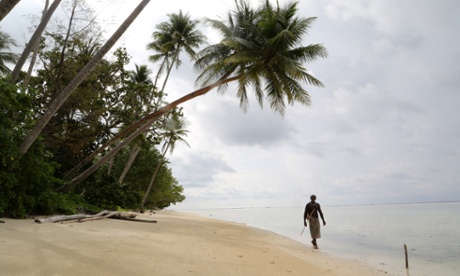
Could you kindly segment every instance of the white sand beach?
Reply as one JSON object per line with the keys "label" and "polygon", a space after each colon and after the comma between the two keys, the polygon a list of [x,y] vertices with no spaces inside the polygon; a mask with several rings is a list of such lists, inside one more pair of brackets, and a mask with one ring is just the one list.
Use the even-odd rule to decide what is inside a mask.
{"label": "white sand beach", "polygon": [[154,214],[142,214],[137,217],[158,220],[156,224],[107,219],[77,223],[48,223],[36,224],[33,219],[23,220],[2,219],[5,223],[0,223],[0,275],[7,275],[312,275],[388,275],[384,272],[375,270],[360,263],[336,258],[286,237],[240,224],[226,222],[173,211],[159,211]]}

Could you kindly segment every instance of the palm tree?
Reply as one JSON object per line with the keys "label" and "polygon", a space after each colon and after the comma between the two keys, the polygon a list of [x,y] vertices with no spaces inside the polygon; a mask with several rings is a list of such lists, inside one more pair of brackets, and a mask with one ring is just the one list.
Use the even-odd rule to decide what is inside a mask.
{"label": "palm tree", "polygon": [[150,78],[151,71],[148,69],[147,65],[140,65],[135,64],[135,70],[131,72],[130,71],[129,77],[132,82],[140,84],[151,84],[152,82]]}
{"label": "palm tree", "polygon": [[159,170],[165,160],[165,156],[168,151],[168,149],[171,154],[174,150],[177,141],[184,142],[187,146],[188,144],[183,137],[186,137],[188,132],[185,128],[185,123],[181,116],[183,115],[175,109],[170,113],[171,117],[167,120],[165,125],[166,131],[163,135],[166,141],[163,145],[162,150],[162,154],[152,176],[148,187],[145,193],[142,201],[140,206],[141,212],[149,195]]}
{"label": "palm tree", "polygon": [[[120,26],[111,37],[99,50],[93,57],[66,87],[51,103],[43,115],[38,119],[37,123],[27,135],[20,146],[20,152],[25,153],[36,139],[43,129],[58,110],[75,90],[78,86],[89,74],[96,65],[113,46],[127,29],[130,25],[150,1],[151,0],[142,0],[141,2]],[[50,8],[47,13],[48,14],[52,8]],[[56,3],[59,0],[55,0]],[[44,20],[42,20],[41,25]]]}
{"label": "palm tree", "polygon": [[[136,85],[146,86],[151,86],[152,84],[150,77],[151,72],[146,65],[140,65],[135,64],[135,70],[129,73],[130,81]],[[139,89],[134,89],[131,94],[138,94],[136,95],[128,95],[132,100],[131,108],[132,107],[137,104],[141,104],[139,108],[132,108],[135,110],[142,110],[143,103],[150,104],[147,99],[147,95],[142,92],[146,89],[142,89],[140,86]],[[132,149],[130,155],[126,164],[118,180],[119,183],[122,183],[126,175],[131,167],[137,156],[140,151],[141,147],[137,144],[135,144]],[[149,90],[151,95],[155,94],[150,88]],[[141,114],[133,114],[136,115],[141,116]]]}
{"label": "palm tree", "polygon": [[21,0],[3,0],[1,1],[0,2],[0,21],[2,21],[8,14],[20,1]]}
{"label": "palm tree", "polygon": [[163,92],[171,71],[175,64],[178,66],[182,63],[179,57],[180,52],[183,50],[193,59],[195,55],[195,49],[196,49],[205,42],[205,37],[197,28],[199,21],[191,19],[189,14],[183,14],[181,10],[178,14],[168,14],[169,21],[161,23],[156,26],[157,31],[153,33],[154,41],[147,45],[147,48],[158,53],[149,57],[150,61],[155,62],[162,60],[154,85],[157,85],[158,79],[162,72],[166,71],[166,76],[161,89],[160,92]]}
{"label": "palm tree", "polygon": [[[148,113],[158,108],[157,104],[162,102],[163,92],[174,64],[178,66],[182,63],[178,56],[183,49],[192,59],[195,55],[195,49],[205,42],[205,38],[197,28],[198,21],[190,19],[188,14],[184,15],[181,10],[178,14],[168,14],[169,21],[156,25],[158,30],[152,34],[155,40],[147,45],[148,49],[156,51],[158,53],[149,57],[150,61],[155,62],[161,59],[163,60],[159,68],[154,84],[156,88],[160,76],[163,71],[166,71],[166,76],[161,89],[158,93],[159,97],[155,105],[148,104],[147,109]],[[120,184],[122,182],[140,150],[136,144],[133,148],[127,163],[119,179]],[[147,72],[147,67],[136,67],[137,75]],[[152,93],[148,102],[151,103],[156,93]],[[131,79],[137,83],[142,83],[142,79]]]}
{"label": "palm tree", "polygon": [[11,52],[10,51],[10,46],[16,46],[16,44],[14,40],[6,33],[0,30],[0,74],[7,74],[11,73],[11,71],[6,65],[6,63],[14,63],[17,61],[18,57],[17,55]]}
{"label": "palm tree", "polygon": [[210,25],[218,30],[224,37],[219,43],[207,47],[198,54],[196,68],[202,70],[196,82],[207,85],[162,107],[128,127],[103,146],[108,146],[121,137],[131,134],[93,165],[58,190],[67,190],[73,187],[96,170],[125,145],[134,139],[164,114],[181,104],[197,97],[204,95],[215,88],[224,88],[230,82],[237,81],[237,96],[243,109],[247,104],[247,92],[249,88],[253,88],[256,98],[262,107],[264,99],[268,101],[271,108],[283,116],[286,102],[291,105],[297,102],[308,106],[310,101],[308,92],[302,87],[302,82],[315,86],[324,86],[321,82],[309,73],[303,64],[327,57],[327,50],[321,44],[313,44],[306,46],[302,46],[302,38],[308,31],[315,18],[300,18],[296,16],[297,10],[297,3],[291,3],[282,8],[278,4],[275,8],[267,0],[257,11],[243,1],[236,2],[236,11],[228,14],[228,23],[217,20],[206,20]]}

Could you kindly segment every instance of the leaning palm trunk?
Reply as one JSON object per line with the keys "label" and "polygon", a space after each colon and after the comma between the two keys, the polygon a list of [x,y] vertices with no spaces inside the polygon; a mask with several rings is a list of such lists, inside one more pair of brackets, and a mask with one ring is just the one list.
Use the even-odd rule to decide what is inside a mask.
{"label": "leaning palm trunk", "polygon": [[116,146],[109,152],[101,158],[94,164],[79,175],[56,190],[59,191],[67,191],[78,185],[83,180],[94,172],[112,157],[121,149],[144,132],[146,130],[157,120],[165,114],[179,105],[197,97],[204,95],[214,88],[218,87],[222,85],[239,79],[242,76],[234,76],[234,77],[222,79],[213,84],[207,86],[190,93],[168,104],[139,120],[126,129],[122,132],[118,134],[108,142],[96,151],[101,152],[106,147],[114,143],[118,139],[122,137],[134,129],[139,128],[129,135],[129,136]]}
{"label": "leaning palm trunk", "polygon": [[166,84],[168,80],[173,67],[175,62],[176,62],[179,54],[179,49],[177,49],[173,59],[172,60],[171,64],[170,65],[168,69],[167,67],[167,71],[166,76],[161,89],[160,92],[163,92],[165,88]]}
{"label": "leaning palm trunk", "polygon": [[152,176],[148,187],[145,193],[142,201],[140,207],[141,210],[143,210],[145,203],[148,197],[152,187],[157,175],[160,168],[164,161],[166,153],[170,145],[171,139],[168,142],[167,146],[163,152],[162,156],[161,156],[159,161],[157,165],[153,175]]}
{"label": "leaning palm trunk", "polygon": [[55,0],[51,5],[43,17],[40,23],[37,27],[34,33],[29,41],[26,46],[21,55],[12,72],[10,83],[14,83],[18,77],[21,70],[30,53],[40,39],[42,34],[53,14],[59,5],[62,0]]}
{"label": "leaning palm trunk", "polygon": [[125,177],[132,165],[137,156],[140,151],[141,147],[140,146],[136,144],[133,148],[126,164],[122,173],[119,178],[118,182],[121,183],[122,183]]}
{"label": "leaning palm trunk", "polygon": [[[26,89],[30,79],[35,64],[36,58],[38,54],[39,49],[39,45],[41,37],[41,33],[39,37],[35,43],[31,60],[27,73],[25,77],[22,85],[24,90]],[[42,13],[42,19],[40,20],[43,20],[46,13],[48,9],[49,4],[49,0],[46,0],[44,9]]]}
{"label": "leaning palm trunk", "polygon": [[20,152],[25,153],[36,139],[43,129],[54,115],[79,85],[89,74],[96,65],[118,40],[144,8],[151,0],[143,0],[122,24],[112,36],[99,50],[78,74],[52,102],[46,111],[39,119],[37,123],[28,134],[23,141],[20,147]]}
{"label": "leaning palm trunk", "polygon": [[0,21],[2,21],[9,13],[20,1],[21,0],[2,0],[0,3]]}

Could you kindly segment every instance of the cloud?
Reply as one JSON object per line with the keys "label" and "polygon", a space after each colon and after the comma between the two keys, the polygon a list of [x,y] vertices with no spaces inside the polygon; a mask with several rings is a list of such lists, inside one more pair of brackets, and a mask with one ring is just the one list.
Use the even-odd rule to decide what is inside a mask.
{"label": "cloud", "polygon": [[[288,137],[290,129],[287,123],[281,117],[277,117],[265,110],[261,110],[259,106],[252,105],[247,112],[243,112],[240,108],[237,100],[229,97],[223,97],[219,100],[214,98],[214,102],[205,108],[201,109],[196,116],[198,116],[203,128],[207,129],[225,144],[230,145],[255,146],[256,145],[267,147],[273,146],[283,141]],[[234,94],[234,91],[229,90],[227,94]]]}
{"label": "cloud", "polygon": [[235,172],[227,163],[218,156],[211,154],[213,153],[197,152],[190,152],[189,154],[180,156],[182,158],[172,158],[175,166],[174,173],[180,175],[184,175],[187,177],[179,177],[179,182],[188,187],[208,187],[215,179],[217,174],[224,172],[230,173]]}

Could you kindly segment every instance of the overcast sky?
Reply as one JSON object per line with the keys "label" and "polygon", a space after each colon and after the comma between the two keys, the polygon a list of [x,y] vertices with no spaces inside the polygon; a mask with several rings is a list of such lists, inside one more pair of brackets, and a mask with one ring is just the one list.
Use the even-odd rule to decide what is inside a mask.
{"label": "overcast sky", "polygon": [[[325,84],[325,88],[306,87],[311,96],[312,106],[289,106],[284,117],[274,114],[267,106],[262,110],[252,98],[250,108],[245,114],[240,108],[233,89],[229,88],[223,96],[215,91],[183,105],[190,133],[187,138],[190,148],[179,144],[170,158],[173,173],[185,190],[186,201],[173,208],[194,208],[262,206],[300,206],[307,202],[310,194],[315,193],[323,205],[388,203],[460,200],[460,76],[460,37],[458,33],[460,2],[456,0],[346,0],[301,0],[299,6],[299,15],[306,17],[318,17],[309,34],[304,40],[304,44],[321,43],[328,49],[329,57],[307,65],[308,69]],[[117,45],[126,47],[132,58],[132,64],[147,64],[149,53],[144,46],[150,41],[155,25],[166,20],[168,13],[187,12],[195,19],[223,17],[234,5],[234,0],[171,0],[167,1],[152,1],[133,24]],[[27,14],[39,14],[44,2],[39,0],[23,0],[0,26],[22,45],[30,35],[27,31]],[[91,1],[108,35],[140,1],[99,0]],[[194,90],[196,74],[185,56],[182,68],[173,72],[166,89],[170,101]],[[201,25],[202,32],[209,37],[211,44],[219,39],[212,31]],[[158,65],[148,64],[155,73]],[[260,1],[250,0],[256,5]],[[284,6],[285,0],[278,0]]]}

